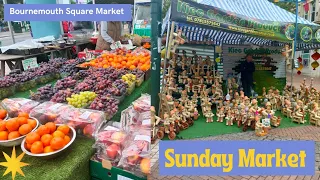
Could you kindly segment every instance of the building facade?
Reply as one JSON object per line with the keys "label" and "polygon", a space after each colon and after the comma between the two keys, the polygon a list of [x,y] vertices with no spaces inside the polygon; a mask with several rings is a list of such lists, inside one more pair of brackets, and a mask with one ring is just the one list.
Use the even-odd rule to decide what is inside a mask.
{"label": "building facade", "polygon": [[[315,23],[320,24],[320,0],[307,0],[309,3],[307,8],[305,7],[304,3],[301,3],[299,6],[298,10],[299,16],[304,18],[310,21]],[[304,60],[302,60],[304,67],[304,68],[302,71],[303,74],[315,77],[320,77],[320,71],[318,70],[313,70],[312,66],[311,68],[311,62],[312,64],[313,60],[311,57],[311,55],[316,51],[314,50],[307,50],[305,51],[297,52],[296,54],[296,58],[300,57]],[[308,11],[304,10],[306,9],[308,9]]]}

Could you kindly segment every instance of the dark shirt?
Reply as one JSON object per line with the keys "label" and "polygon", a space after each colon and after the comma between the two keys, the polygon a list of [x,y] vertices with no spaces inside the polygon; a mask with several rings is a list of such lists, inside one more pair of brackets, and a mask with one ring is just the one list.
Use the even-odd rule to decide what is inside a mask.
{"label": "dark shirt", "polygon": [[253,82],[253,73],[255,70],[255,66],[253,62],[248,62],[246,59],[245,61],[241,63],[240,69],[241,75],[241,79],[248,82]]}

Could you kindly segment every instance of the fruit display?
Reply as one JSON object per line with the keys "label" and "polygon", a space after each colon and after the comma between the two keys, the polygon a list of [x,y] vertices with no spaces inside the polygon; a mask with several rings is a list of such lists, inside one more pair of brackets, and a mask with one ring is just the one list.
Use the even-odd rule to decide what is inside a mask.
{"label": "fruit display", "polygon": [[125,74],[127,75],[123,75],[121,79],[127,83],[128,85],[127,91],[127,95],[129,95],[134,91],[136,82],[136,76],[132,74]]}
{"label": "fruit display", "polygon": [[134,74],[136,77],[136,86],[138,87],[143,83],[144,79],[144,77],[145,73],[142,71],[138,69],[134,69],[136,70],[131,71],[131,74]]}
{"label": "fruit display", "polygon": [[8,112],[9,117],[17,117],[20,112],[29,113],[30,113],[31,110],[38,105],[39,105],[39,102],[28,99],[22,98],[14,98],[10,99],[6,98],[1,102],[1,106]]}
{"label": "fruit display", "polygon": [[90,109],[101,111],[105,113],[107,119],[111,119],[117,112],[118,111],[118,107],[119,101],[111,97],[111,95],[101,95],[97,97],[96,97],[92,103],[89,105]]}
{"label": "fruit display", "polygon": [[79,71],[77,67],[80,64],[85,62],[85,59],[82,59],[78,58],[76,59],[72,59],[65,62],[59,69],[60,73],[62,77],[71,76],[75,74]]}
{"label": "fruit display", "polygon": [[15,92],[15,86],[14,86],[16,82],[16,79],[10,76],[6,76],[0,79],[0,99],[6,98],[14,94]]}
{"label": "fruit display", "polygon": [[67,101],[66,99],[70,97],[72,97],[70,96],[74,93],[73,92],[72,90],[68,88],[69,89],[64,90],[60,90],[53,95],[51,99],[52,102],[61,103],[66,103]]}
{"label": "fruit display", "polygon": [[122,150],[125,145],[124,143],[126,142],[128,137],[127,134],[118,127],[115,126],[108,123],[102,127],[95,137],[96,142],[94,146],[97,150],[96,154],[97,154],[98,158],[110,161],[113,165],[114,166],[116,166],[120,159]]}
{"label": "fruit display", "polygon": [[0,121],[7,119],[8,114],[6,110],[2,109],[0,109]]}
{"label": "fruit display", "polygon": [[69,105],[71,105],[77,108],[87,107],[87,106],[91,104],[91,103],[96,97],[97,96],[96,93],[88,91],[83,91],[85,92],[81,92],[78,94],[72,94],[71,97],[67,98],[66,99]]}
{"label": "fruit display", "polygon": [[72,106],[65,104],[60,103],[56,103],[49,101],[50,102],[45,102],[32,109],[30,113],[30,116],[35,118],[38,119],[41,124],[45,124],[48,122],[63,123],[61,122],[57,122],[57,120],[61,113],[64,113],[68,111],[73,108]]}
{"label": "fruit display", "polygon": [[101,56],[89,62],[84,63],[79,66],[83,67],[87,67],[104,68],[115,67],[113,68],[120,69],[127,68],[131,70],[133,70],[137,68],[143,71],[146,71],[150,69],[150,62],[151,58],[150,54],[145,51],[140,50],[139,52],[137,51],[126,50],[125,48],[120,48],[122,49],[116,49],[115,51],[102,54]]}
{"label": "fruit display", "polygon": [[128,88],[128,84],[126,83],[122,80],[117,80],[115,81],[114,81],[111,88],[109,90],[108,88],[108,93],[112,95],[115,99],[119,100],[119,102],[122,102],[123,101],[126,94]]}
{"label": "fruit display", "polygon": [[16,91],[21,92],[26,91],[35,87],[36,87],[37,84],[34,78],[33,80],[21,81],[20,83],[16,84]]}
{"label": "fruit display", "polygon": [[62,149],[67,146],[71,145],[72,141],[71,140],[74,135],[70,127],[67,125],[57,125],[53,122],[49,122],[44,125],[39,126],[39,128],[34,132],[29,133],[26,137],[23,145],[24,149],[34,154],[43,154],[50,153],[61,150]]}
{"label": "fruit display", "polygon": [[97,82],[91,79],[87,78],[85,80],[77,84],[74,89],[74,92],[77,93],[84,91],[93,91],[96,83]]}
{"label": "fruit display", "polygon": [[112,82],[109,80],[104,78],[100,78],[96,83],[94,87],[94,92],[99,95],[102,95],[106,93],[106,91],[110,91],[108,90],[112,88]]}
{"label": "fruit display", "polygon": [[123,149],[121,158],[118,165],[124,169],[134,172],[137,171],[141,171],[140,166],[143,159],[151,157],[150,156],[151,140],[150,131],[146,131],[144,132],[136,132],[132,134],[132,141],[129,141],[124,149]]}
{"label": "fruit display", "polygon": [[140,113],[146,112],[150,112],[151,102],[151,96],[148,94],[142,94],[141,97],[136,100],[132,103],[133,105],[134,110]]}
{"label": "fruit display", "polygon": [[91,138],[93,137],[95,133],[97,133],[102,124],[105,120],[105,114],[102,112],[89,109],[72,108],[62,113],[60,113],[60,115],[57,119],[58,122],[62,122],[72,127],[76,130],[77,134],[86,136]]}
{"label": "fruit display", "polygon": [[75,86],[77,82],[78,81],[74,79],[70,76],[69,76],[67,77],[66,77],[62,79],[57,81],[54,87],[54,92],[58,92],[60,90],[64,90],[68,88],[72,88],[75,87]]}
{"label": "fruit display", "polygon": [[54,95],[53,90],[53,88],[51,84],[48,84],[44,86],[37,89],[37,92],[33,93],[35,92],[30,91],[30,99],[36,101],[41,102],[50,100],[53,95]]}
{"label": "fruit display", "polygon": [[76,80],[80,80],[84,79],[90,75],[90,72],[87,70],[81,70],[78,72],[73,74],[72,78]]}
{"label": "fruit display", "polygon": [[19,117],[12,118],[5,121],[0,121],[0,139],[1,143],[5,142],[9,140],[11,141],[17,139],[26,135],[36,130],[38,124],[37,120],[34,119],[29,117],[30,116],[26,113],[21,113],[17,116]]}

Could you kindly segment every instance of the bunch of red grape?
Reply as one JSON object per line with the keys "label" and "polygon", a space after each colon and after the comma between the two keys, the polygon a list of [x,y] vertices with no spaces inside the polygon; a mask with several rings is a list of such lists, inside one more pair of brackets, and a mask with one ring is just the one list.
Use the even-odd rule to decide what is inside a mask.
{"label": "bunch of red grape", "polygon": [[113,116],[118,110],[118,107],[119,101],[111,97],[111,95],[101,95],[97,97],[96,97],[92,103],[91,102],[90,109],[102,111],[106,112],[109,116]]}
{"label": "bunch of red grape", "polygon": [[68,88],[68,89],[63,90],[59,90],[59,91],[55,93],[51,99],[52,102],[60,103],[64,103],[66,102],[66,98],[72,97],[70,96],[74,93],[73,92],[72,90]]}
{"label": "bunch of red grape", "polygon": [[0,79],[0,88],[7,87],[9,87],[15,84],[16,83],[16,79],[14,77],[10,76],[6,76]]}
{"label": "bunch of red grape", "polygon": [[99,78],[96,83],[94,89],[94,91],[95,93],[100,95],[105,94],[105,93],[108,89],[112,88],[112,82],[110,80],[102,78]]}
{"label": "bunch of red grape", "polygon": [[86,70],[80,70],[80,71],[74,74],[73,74],[72,78],[76,80],[80,80],[84,79],[90,75],[90,71]]}
{"label": "bunch of red grape", "polygon": [[131,74],[137,75],[135,76],[138,78],[144,75],[144,72],[141,70],[137,68],[133,70],[132,69]]}
{"label": "bunch of red grape", "polygon": [[74,91],[77,93],[84,91],[92,91],[94,89],[96,82],[97,81],[87,78],[85,79],[83,79],[85,80],[79,83],[75,86]]}
{"label": "bunch of red grape", "polygon": [[51,98],[54,94],[53,92],[53,88],[51,84],[48,84],[40,88],[38,88],[36,93],[32,93],[31,91],[30,98],[31,100],[38,101],[45,101],[51,99]]}
{"label": "bunch of red grape", "polygon": [[114,96],[121,96],[125,94],[128,87],[127,83],[126,83],[122,80],[117,80],[113,82],[113,85],[111,89],[108,89],[108,92]]}
{"label": "bunch of red grape", "polygon": [[49,64],[52,64],[55,68],[60,69],[58,68],[62,67],[62,65],[68,60],[65,58],[56,58],[52,60],[49,60]]}
{"label": "bunch of red grape", "polygon": [[77,81],[70,76],[66,77],[64,79],[58,80],[54,87],[54,92],[58,92],[59,90],[63,90],[68,88],[72,88],[76,86]]}

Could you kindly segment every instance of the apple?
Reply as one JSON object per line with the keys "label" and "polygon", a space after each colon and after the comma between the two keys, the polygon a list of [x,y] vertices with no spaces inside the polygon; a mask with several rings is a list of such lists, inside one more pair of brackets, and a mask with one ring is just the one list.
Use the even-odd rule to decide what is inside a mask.
{"label": "apple", "polygon": [[132,165],[135,164],[136,164],[139,159],[139,157],[138,152],[132,150],[130,153],[127,154],[130,154],[127,158],[128,163]]}
{"label": "apple", "polygon": [[122,143],[124,140],[126,136],[123,132],[116,132],[112,134],[111,138],[114,143]]}
{"label": "apple", "polygon": [[91,124],[88,124],[83,130],[83,134],[89,137],[92,137],[94,129],[93,128]]}
{"label": "apple", "polygon": [[143,158],[140,163],[140,166],[141,172],[146,174],[150,174],[151,171],[150,170],[151,165],[150,160],[149,158]]}
{"label": "apple", "polygon": [[120,148],[119,147],[117,144],[111,144],[111,145],[107,147],[106,152],[107,156],[111,159],[114,160],[116,158],[119,153]]}

